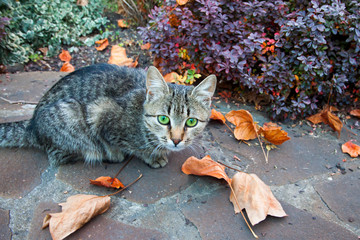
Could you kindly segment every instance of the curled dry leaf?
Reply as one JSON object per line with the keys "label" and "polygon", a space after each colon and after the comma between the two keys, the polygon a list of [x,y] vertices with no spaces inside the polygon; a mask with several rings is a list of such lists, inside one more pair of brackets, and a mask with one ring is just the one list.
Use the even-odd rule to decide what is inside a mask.
{"label": "curled dry leaf", "polygon": [[227,175],[225,172],[225,167],[214,161],[213,161],[209,155],[208,155],[203,158],[199,159],[193,156],[188,158],[184,163],[182,166],[182,171],[186,174],[191,174],[201,176],[211,176],[219,179],[223,179],[229,183],[227,184],[231,184],[231,180]]}
{"label": "curled dry leaf", "polygon": [[116,22],[118,22],[118,26],[122,28],[129,28],[129,26],[128,22],[127,22],[123,19],[121,19]]}
{"label": "curled dry leaf", "polygon": [[105,49],[109,44],[108,40],[106,37],[105,39],[99,40],[95,42],[95,43],[99,45],[100,46],[94,47],[99,51],[101,51]]}
{"label": "curled dry leaf", "polygon": [[291,139],[292,138],[288,137],[287,132],[283,130],[280,129],[282,128],[275,123],[270,122],[268,123],[264,123],[263,127],[260,128],[259,133],[263,135],[265,139],[271,143],[276,145],[280,145],[284,142]]}
{"label": "curled dry leaf", "polygon": [[224,116],[221,112],[219,112],[214,109],[213,110],[212,108],[211,113],[210,119],[214,120],[218,120],[222,122],[224,125],[226,121],[226,120]]}
{"label": "curled dry leaf", "polygon": [[137,61],[133,61],[133,59],[127,57],[126,53],[126,49],[117,45],[113,46],[112,45],[111,54],[111,55],[108,62],[110,64],[115,64],[119,66],[124,66],[133,67],[133,68],[137,66]]}
{"label": "curled dry leaf", "polygon": [[69,197],[65,203],[59,203],[62,207],[62,212],[58,213],[51,213],[47,215],[44,219],[43,224],[43,228],[49,227],[51,235],[54,240],[59,240],[63,239],[80,228],[86,223],[94,217],[107,211],[110,206],[110,196],[103,196],[89,195],[80,194]]}
{"label": "curled dry leaf", "polygon": [[360,118],[360,109],[357,109],[350,111],[350,114],[353,116]]}
{"label": "curled dry leaf", "polygon": [[233,176],[231,185],[234,190],[235,195],[241,209],[240,210],[235,202],[235,198],[232,192],[230,196],[230,200],[233,204],[235,213],[239,213],[243,209],[245,208],[249,219],[252,225],[254,225],[265,219],[267,215],[271,215],[277,217],[282,217],[287,216],[281,205],[272,193],[270,189],[257,175],[238,172]]}
{"label": "curled dry leaf", "polygon": [[355,144],[350,141],[346,142],[346,143],[342,145],[342,151],[343,153],[347,153],[352,157],[354,158],[359,156],[360,154],[360,146],[359,146]]}
{"label": "curled dry leaf", "polygon": [[70,61],[72,58],[70,54],[67,50],[63,50],[62,48],[62,51],[59,55],[59,59],[62,61],[66,62],[70,62]]}
{"label": "curled dry leaf", "polygon": [[102,176],[94,180],[91,180],[90,178],[90,183],[94,185],[103,186],[110,188],[123,188],[125,187],[121,181],[119,179],[110,177],[108,176]]}
{"label": "curled dry leaf", "polygon": [[257,127],[253,120],[252,116],[248,111],[244,110],[233,110],[231,111],[225,115],[225,118],[230,122],[236,126],[234,132],[235,138],[239,140],[248,140],[255,139],[257,136]]}
{"label": "curled dry leaf", "polygon": [[339,118],[331,112],[334,111],[338,111],[338,109],[334,107],[330,106],[327,106],[320,112],[307,118],[307,120],[308,120],[314,124],[317,124],[322,122],[328,125],[335,131],[338,133],[338,137],[340,137],[341,129],[342,131],[343,124]]}
{"label": "curled dry leaf", "polygon": [[146,44],[141,45],[141,50],[149,50],[151,46],[151,44],[150,43],[146,43]]}
{"label": "curled dry leaf", "polygon": [[75,69],[69,62],[65,62],[62,67],[61,66],[60,72],[71,72],[75,71]]}

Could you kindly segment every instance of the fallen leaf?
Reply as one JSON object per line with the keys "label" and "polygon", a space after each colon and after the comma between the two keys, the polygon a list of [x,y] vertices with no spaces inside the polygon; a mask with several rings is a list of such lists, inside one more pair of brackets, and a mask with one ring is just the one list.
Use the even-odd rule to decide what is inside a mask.
{"label": "fallen leaf", "polygon": [[353,116],[360,118],[360,109],[357,109],[350,111],[350,114]]}
{"label": "fallen leaf", "polygon": [[227,175],[225,172],[225,167],[214,161],[213,161],[209,155],[208,155],[203,158],[199,159],[193,156],[188,158],[184,163],[182,166],[182,171],[186,174],[190,175],[189,174],[201,176],[211,176],[219,179],[223,179],[229,183],[227,184],[231,184],[231,180]]}
{"label": "fallen leaf", "polygon": [[108,40],[106,37],[105,39],[99,40],[95,42],[95,43],[99,45],[100,46],[94,47],[99,51],[101,51],[105,49],[109,44]]}
{"label": "fallen leaf", "polygon": [[121,182],[119,179],[110,177],[108,176],[102,176],[94,180],[91,180],[90,178],[90,183],[94,185],[103,186],[110,188],[123,188],[125,187]]}
{"label": "fallen leaf", "polygon": [[342,145],[342,151],[343,153],[347,153],[352,157],[354,158],[359,156],[360,154],[360,146],[359,146],[355,144],[350,141],[346,142],[346,143]]}
{"label": "fallen leaf", "polygon": [[123,19],[121,19],[116,22],[118,22],[118,26],[122,28],[129,28],[129,26],[128,22],[127,22]]}
{"label": "fallen leaf", "polygon": [[110,196],[103,196],[89,195],[80,194],[69,197],[65,203],[61,203],[58,205],[62,206],[62,212],[58,213],[51,213],[47,215],[44,219],[43,224],[43,229],[48,226],[53,240],[61,240],[68,236],[80,228],[86,223],[94,217],[107,211],[110,206]]}
{"label": "fallen leaf", "polygon": [[171,72],[169,73],[164,76],[164,80],[167,82],[171,83],[176,82],[176,80],[179,76],[179,74],[175,72]]}
{"label": "fallen leaf", "polygon": [[111,54],[111,55],[108,62],[110,64],[115,64],[119,66],[125,66],[132,67],[136,67],[137,63],[136,61],[133,61],[133,59],[127,57],[126,53],[126,49],[117,45],[113,46],[112,45]]}
{"label": "fallen leaf", "polygon": [[178,4],[178,5],[182,6],[180,5],[184,5],[190,0],[176,0],[176,1]]}
{"label": "fallen leaf", "polygon": [[330,106],[331,107],[327,106],[320,112],[307,118],[307,120],[308,120],[314,124],[317,124],[322,122],[328,125],[335,131],[338,133],[338,137],[340,137],[341,129],[342,131],[343,124],[339,118],[331,112],[334,111],[338,111],[338,109],[334,107]]}
{"label": "fallen leaf", "polygon": [[39,48],[39,51],[44,55],[42,56],[46,56],[48,51],[48,48],[46,47],[42,47],[44,48]]}
{"label": "fallen leaf", "polygon": [[69,62],[65,62],[62,67],[61,66],[60,72],[71,72],[75,71],[75,69]]}
{"label": "fallen leaf", "polygon": [[236,126],[235,130],[234,131],[235,138],[239,140],[248,140],[255,139],[257,136],[257,127],[253,120],[252,116],[248,111],[244,110],[233,110],[231,111],[225,115],[225,118],[230,122]]}
{"label": "fallen leaf", "polygon": [[146,43],[146,44],[141,45],[141,50],[149,50],[151,46],[151,44],[150,43]]}
{"label": "fallen leaf", "polygon": [[265,139],[271,143],[276,145],[280,145],[284,142],[291,139],[288,135],[286,131],[280,129],[282,128],[275,123],[270,122],[268,123],[264,123],[263,127],[260,128],[259,133],[263,135]]}
{"label": "fallen leaf", "polygon": [[241,209],[239,209],[235,201],[235,198],[232,192],[230,196],[230,200],[233,204],[235,213],[239,213],[243,209],[245,208],[249,219],[252,225],[254,225],[265,219],[267,215],[271,215],[277,217],[282,217],[287,216],[278,200],[275,198],[270,189],[257,175],[238,172],[233,176],[231,185],[234,190],[235,195]]}
{"label": "fallen leaf", "polygon": [[59,55],[60,60],[66,62],[70,62],[70,61],[72,58],[70,54],[67,50],[63,50],[62,48],[62,51]]}
{"label": "fallen leaf", "polygon": [[226,120],[224,116],[221,112],[219,112],[214,109],[213,110],[212,108],[211,113],[210,119],[215,120],[220,120],[224,125],[226,121]]}

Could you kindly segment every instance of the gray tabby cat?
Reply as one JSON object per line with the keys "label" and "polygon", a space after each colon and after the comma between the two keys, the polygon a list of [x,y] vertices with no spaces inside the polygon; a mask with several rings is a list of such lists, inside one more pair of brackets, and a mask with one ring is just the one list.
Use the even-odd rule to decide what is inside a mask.
{"label": "gray tabby cat", "polygon": [[35,147],[45,150],[52,165],[57,165],[82,158],[88,163],[93,163],[105,160],[116,162],[122,161],[125,155],[133,155],[142,159],[153,168],[164,167],[168,163],[167,155],[169,151],[179,151],[190,145],[196,136],[202,132],[209,119],[211,99],[216,87],[216,77],[212,75],[208,77],[196,87],[171,84],[167,84],[158,70],[154,67],[150,67],[148,71],[133,69],[107,64],[99,64],[80,69],[64,77],[51,88],[42,98],[36,107],[32,119],[18,122],[0,124],[0,147]]}

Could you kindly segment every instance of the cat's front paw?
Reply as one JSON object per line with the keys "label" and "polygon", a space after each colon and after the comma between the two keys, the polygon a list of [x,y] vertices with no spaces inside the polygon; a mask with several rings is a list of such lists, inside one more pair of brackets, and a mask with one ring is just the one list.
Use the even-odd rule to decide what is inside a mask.
{"label": "cat's front paw", "polygon": [[158,159],[153,160],[151,163],[148,164],[153,168],[159,168],[163,167],[168,163],[168,159],[166,158],[160,158]]}

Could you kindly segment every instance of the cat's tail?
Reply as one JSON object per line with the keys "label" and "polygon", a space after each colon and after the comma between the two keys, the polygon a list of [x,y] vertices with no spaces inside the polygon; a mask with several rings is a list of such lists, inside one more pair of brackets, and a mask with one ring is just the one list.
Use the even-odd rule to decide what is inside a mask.
{"label": "cat's tail", "polygon": [[27,127],[29,126],[30,120],[25,120],[23,121],[17,122],[1,123],[0,126],[0,147],[30,147],[35,145],[31,138],[29,133],[27,131]]}

